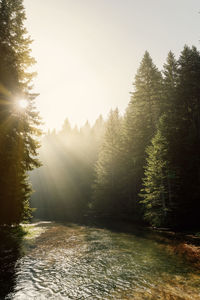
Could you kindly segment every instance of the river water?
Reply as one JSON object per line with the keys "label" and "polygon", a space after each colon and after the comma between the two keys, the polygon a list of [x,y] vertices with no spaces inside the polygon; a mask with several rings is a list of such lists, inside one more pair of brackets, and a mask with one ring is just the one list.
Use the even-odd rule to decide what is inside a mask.
{"label": "river water", "polygon": [[200,275],[198,270],[181,258],[168,251],[168,245],[162,237],[142,230],[134,229],[129,233],[91,226],[82,226],[74,224],[62,224],[47,222],[40,222],[30,226],[30,233],[20,243],[1,245],[0,278],[0,299],[30,300],[34,299],[38,300],[80,299],[145,299],[168,299],[189,300],[200,299]]}

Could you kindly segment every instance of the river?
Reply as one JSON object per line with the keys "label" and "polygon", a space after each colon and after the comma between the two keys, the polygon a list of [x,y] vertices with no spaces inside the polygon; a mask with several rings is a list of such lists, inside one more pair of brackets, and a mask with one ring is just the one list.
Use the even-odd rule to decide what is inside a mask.
{"label": "river", "polygon": [[200,275],[197,269],[184,259],[169,252],[165,239],[158,235],[154,236],[151,232],[133,228],[132,232],[119,231],[96,226],[84,226],[73,224],[62,224],[50,222],[40,222],[29,226],[29,234],[18,243],[17,241],[8,242],[5,247],[2,240],[1,246],[0,277],[0,300],[7,300],[40,300],[47,299],[51,300],[74,299],[135,299],[156,299],[188,300],[200,299]]}

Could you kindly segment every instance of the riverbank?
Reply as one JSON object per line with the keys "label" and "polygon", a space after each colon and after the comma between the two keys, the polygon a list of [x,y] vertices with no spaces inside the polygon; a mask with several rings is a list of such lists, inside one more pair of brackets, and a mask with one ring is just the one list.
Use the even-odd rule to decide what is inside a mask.
{"label": "riverbank", "polygon": [[181,256],[189,262],[195,265],[195,267],[200,269],[200,237],[198,232],[189,232],[191,233],[185,232],[175,232],[167,230],[167,231],[160,229],[152,229],[156,232],[157,232],[162,235],[166,239],[164,243],[168,243],[167,247],[167,251],[168,251],[172,254]]}
{"label": "riverbank", "polygon": [[87,220],[80,222],[80,224],[85,224],[91,226],[108,229],[113,231],[137,234],[136,233],[140,234],[141,230],[146,233],[149,237],[162,243],[167,251],[171,254],[177,255],[181,257],[187,261],[193,264],[195,267],[200,269],[200,230],[192,231],[175,231],[165,228],[156,228],[150,227],[142,223],[135,223],[128,221],[121,221],[114,219],[102,218],[90,218]]}

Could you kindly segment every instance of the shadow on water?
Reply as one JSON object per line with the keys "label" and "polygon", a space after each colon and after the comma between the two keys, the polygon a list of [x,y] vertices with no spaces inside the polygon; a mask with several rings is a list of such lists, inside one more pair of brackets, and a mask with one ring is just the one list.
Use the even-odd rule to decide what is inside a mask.
{"label": "shadow on water", "polygon": [[195,238],[188,234],[183,232],[170,231],[170,230],[165,228],[161,229],[155,229],[146,226],[146,224],[139,222],[140,223],[134,222],[129,221],[131,220],[123,220],[112,218],[100,218],[92,217],[94,218],[88,217],[90,218],[85,218],[71,221],[81,226],[88,226],[92,228],[106,229],[113,232],[120,233],[125,233],[136,236],[140,238],[146,238],[149,240],[157,241],[160,243],[167,244],[171,241],[178,242],[184,241],[185,242],[191,243],[197,246],[200,246],[200,238]]}
{"label": "shadow on water", "polygon": [[21,227],[12,228],[8,228],[4,227],[0,229],[0,299],[5,299],[6,295],[12,292],[14,288],[15,284],[16,275],[15,271],[16,263],[21,256],[22,255],[21,246],[22,240],[24,233]]}
{"label": "shadow on water", "polygon": [[4,230],[0,232],[1,243],[0,250],[0,300],[47,299],[51,300],[60,299],[90,299],[115,300],[120,299],[149,300],[158,299],[189,300],[199,299],[200,293],[200,280],[199,273],[192,266],[182,259],[166,251],[167,240],[160,234],[133,224],[108,220],[89,220],[75,223],[42,222],[26,225],[28,234],[22,239],[23,235],[13,231]]}

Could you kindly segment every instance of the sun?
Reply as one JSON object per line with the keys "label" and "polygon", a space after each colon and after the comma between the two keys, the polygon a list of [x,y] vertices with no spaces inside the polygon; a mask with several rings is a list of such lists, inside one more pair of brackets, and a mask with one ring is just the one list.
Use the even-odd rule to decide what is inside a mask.
{"label": "sun", "polygon": [[18,103],[19,107],[23,109],[27,108],[28,104],[28,101],[26,99],[22,99],[18,101]]}

